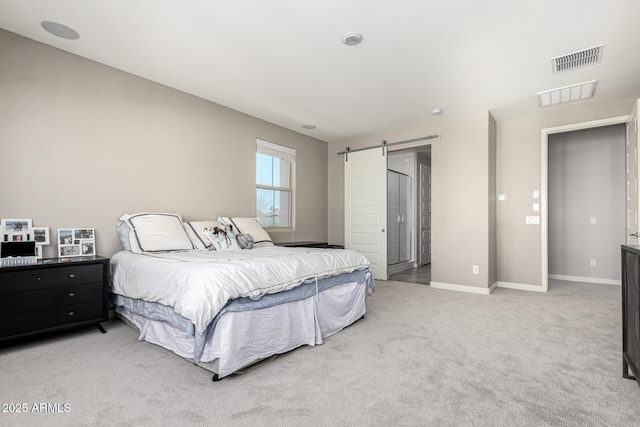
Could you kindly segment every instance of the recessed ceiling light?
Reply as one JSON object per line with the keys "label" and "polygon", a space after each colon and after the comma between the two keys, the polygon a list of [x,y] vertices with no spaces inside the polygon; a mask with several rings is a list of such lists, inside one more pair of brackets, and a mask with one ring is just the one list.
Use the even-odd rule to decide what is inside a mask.
{"label": "recessed ceiling light", "polygon": [[361,33],[355,32],[346,32],[342,37],[342,41],[345,45],[350,46],[356,45],[360,43],[361,42],[363,37]]}
{"label": "recessed ceiling light", "polygon": [[576,101],[593,97],[594,97],[597,80],[586,82],[537,93],[540,107],[544,107],[561,103]]}
{"label": "recessed ceiling light", "polygon": [[64,25],[54,22],[48,21],[44,21],[40,24],[45,30],[51,34],[62,38],[71,40],[75,40],[79,38],[79,34],[74,30]]}
{"label": "recessed ceiling light", "polygon": [[441,115],[442,113],[442,109],[438,108],[432,110],[432,115]]}
{"label": "recessed ceiling light", "polygon": [[302,125],[302,128],[310,130],[316,129],[316,126],[311,124],[305,124],[307,125]]}

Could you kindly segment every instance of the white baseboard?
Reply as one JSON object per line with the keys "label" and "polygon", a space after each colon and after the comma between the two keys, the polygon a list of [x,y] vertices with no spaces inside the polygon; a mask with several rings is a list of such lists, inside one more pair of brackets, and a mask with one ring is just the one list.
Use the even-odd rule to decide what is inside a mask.
{"label": "white baseboard", "polygon": [[463,292],[470,293],[486,295],[490,295],[496,287],[498,283],[494,283],[490,288],[484,288],[472,286],[455,284],[446,283],[430,281],[430,286],[433,288]]}
{"label": "white baseboard", "polygon": [[511,289],[531,291],[538,292],[545,292],[542,286],[526,284],[507,282],[498,281],[497,283],[498,287]]}
{"label": "white baseboard", "polygon": [[575,276],[562,275],[548,274],[549,279],[553,279],[567,281],[578,282],[591,283],[621,286],[621,280],[610,279],[598,278],[585,277]]}

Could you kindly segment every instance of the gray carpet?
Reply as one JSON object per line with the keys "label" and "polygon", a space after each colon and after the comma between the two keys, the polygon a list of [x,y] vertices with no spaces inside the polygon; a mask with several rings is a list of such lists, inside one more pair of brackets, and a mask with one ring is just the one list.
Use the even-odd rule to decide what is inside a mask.
{"label": "gray carpet", "polygon": [[[628,426],[640,424],[640,388],[636,382],[621,378],[621,336],[620,287],[552,281],[547,295],[499,288],[490,297],[433,289],[427,286],[388,281],[379,283],[376,293],[369,300],[366,318],[325,341],[323,346],[299,348],[245,374],[213,383],[209,373],[152,344],[136,341],[136,332],[117,320],[104,323],[106,336],[91,328],[27,343],[0,348],[0,403],[26,403],[27,413],[0,413],[0,425],[112,425],[323,426]],[[41,402],[62,412],[34,412]]]}

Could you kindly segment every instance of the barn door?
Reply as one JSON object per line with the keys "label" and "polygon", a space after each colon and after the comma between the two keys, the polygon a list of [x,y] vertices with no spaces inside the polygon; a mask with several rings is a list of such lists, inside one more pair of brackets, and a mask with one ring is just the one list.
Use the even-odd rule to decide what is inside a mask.
{"label": "barn door", "polygon": [[387,280],[387,235],[386,231],[387,223],[387,157],[385,148],[364,150],[345,154],[345,248],[354,250],[362,254],[369,260],[374,278],[380,280]]}

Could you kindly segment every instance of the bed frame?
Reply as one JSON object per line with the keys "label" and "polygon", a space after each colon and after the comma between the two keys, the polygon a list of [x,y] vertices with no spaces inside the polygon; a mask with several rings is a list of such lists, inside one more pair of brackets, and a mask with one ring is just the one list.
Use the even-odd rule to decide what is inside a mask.
{"label": "bed frame", "polygon": [[[367,273],[367,280],[360,282],[347,282],[317,292],[304,298],[264,308],[246,311],[232,312],[223,312],[216,320],[215,325],[207,330],[203,355],[200,361],[196,362],[193,357],[196,340],[192,334],[185,333],[184,328],[163,320],[151,319],[127,309],[123,306],[116,306],[116,312],[128,324],[140,333],[139,339],[158,345],[167,349],[214,374],[212,380],[217,381],[233,373],[241,373],[259,362],[287,352],[304,345],[321,345],[325,339],[364,317],[366,310],[365,300],[368,290],[370,273]],[[313,287],[318,286],[312,282],[301,285]]]}

